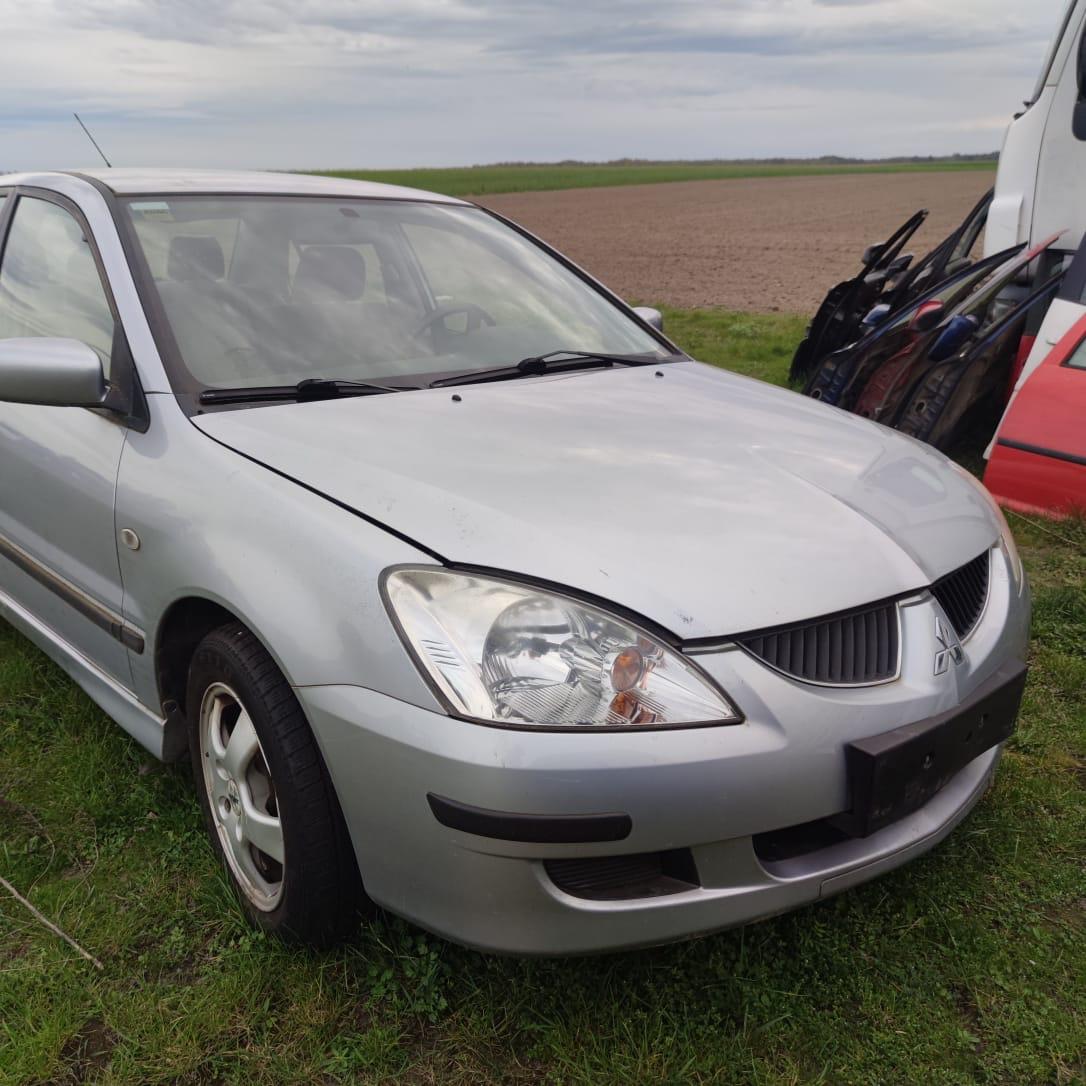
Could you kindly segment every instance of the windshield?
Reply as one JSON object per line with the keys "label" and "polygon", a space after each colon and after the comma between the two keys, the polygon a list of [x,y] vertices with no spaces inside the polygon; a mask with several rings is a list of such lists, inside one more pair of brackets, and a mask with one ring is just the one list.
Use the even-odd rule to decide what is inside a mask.
{"label": "windshield", "polygon": [[1052,40],[1047,51],[1038,80],[1030,97],[1025,104],[1029,106],[1036,102],[1040,97],[1047,83],[1058,51],[1069,25],[1077,4],[1078,0],[1068,0],[1065,12],[1060,22],[1058,31]]}
{"label": "windshield", "polygon": [[180,197],[127,200],[127,209],[177,348],[170,370],[175,391],[189,394],[208,389],[291,384],[313,378],[424,383],[435,376],[470,372],[563,350],[666,357],[667,349],[611,301],[538,246],[479,208],[407,201],[283,197]]}

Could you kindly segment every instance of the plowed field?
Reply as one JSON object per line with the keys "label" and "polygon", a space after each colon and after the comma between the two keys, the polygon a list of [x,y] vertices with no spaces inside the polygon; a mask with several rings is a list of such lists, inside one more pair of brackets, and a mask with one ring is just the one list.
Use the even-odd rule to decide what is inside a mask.
{"label": "plowed field", "polygon": [[667,184],[506,194],[487,197],[481,202],[522,224],[573,258],[627,299],[685,307],[716,306],[749,311],[811,312],[832,283],[853,273],[865,246],[884,237],[921,206],[932,212],[911,248],[919,254],[951,230],[992,183],[995,175],[986,171],[971,171],[678,182]]}

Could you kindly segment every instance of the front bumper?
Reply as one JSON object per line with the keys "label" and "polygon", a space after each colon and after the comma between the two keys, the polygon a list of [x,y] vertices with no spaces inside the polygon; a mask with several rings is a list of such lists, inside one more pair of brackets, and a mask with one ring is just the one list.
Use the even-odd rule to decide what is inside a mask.
{"label": "front bumper", "polygon": [[[1007,560],[995,550],[986,615],[966,645],[963,664],[940,676],[933,675],[933,628],[938,606],[926,592],[902,606],[902,673],[893,684],[860,689],[820,688],[789,680],[735,648],[698,659],[745,711],[746,723],[737,726],[605,734],[513,731],[461,722],[355,686],[311,687],[297,690],[337,787],[367,890],[380,905],[440,935],[481,949],[521,954],[571,954],[657,944],[759,919],[838,892],[899,865],[940,842],[980,800],[1000,758],[998,746],[976,757],[921,808],[865,838],[822,839],[812,847],[775,856],[758,846],[772,832],[831,818],[849,808],[844,746],[956,708],[1010,660],[1024,657],[1028,624],[1028,590],[1014,583]],[[692,857],[698,883],[661,896],[599,898],[568,891],[552,876],[556,861],[677,852]],[[621,812],[629,817],[628,833],[606,840],[510,840],[440,823],[432,806],[433,795],[492,812],[527,812],[548,817]]]}

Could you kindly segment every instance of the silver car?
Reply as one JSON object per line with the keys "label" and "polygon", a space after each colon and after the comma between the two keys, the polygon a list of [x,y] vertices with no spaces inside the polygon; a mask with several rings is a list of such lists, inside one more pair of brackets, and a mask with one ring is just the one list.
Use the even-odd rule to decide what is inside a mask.
{"label": "silver car", "polygon": [[656,944],[762,918],[868,880],[935,846],[982,797],[1013,728],[1025,677],[1029,592],[1008,528],[984,489],[940,454],[871,422],[691,360],[664,337],[658,312],[632,309],[560,255],[501,217],[460,200],[385,186],[285,174],[110,171],[0,177],[0,613],[60,664],[135,739],[163,760],[189,757],[212,841],[255,925],[286,937],[322,944],[345,934],[374,903],[462,944],[509,953],[566,954]]}

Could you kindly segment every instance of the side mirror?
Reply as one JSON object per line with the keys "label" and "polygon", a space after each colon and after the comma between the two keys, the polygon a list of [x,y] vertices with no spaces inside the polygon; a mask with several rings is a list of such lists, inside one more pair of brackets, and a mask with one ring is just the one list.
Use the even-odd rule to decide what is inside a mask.
{"label": "side mirror", "polygon": [[943,319],[945,308],[943,302],[932,300],[920,306],[913,315],[909,323],[910,330],[922,334],[934,331]]}
{"label": "side mirror", "polygon": [[0,340],[0,401],[53,406],[101,407],[107,392],[107,385],[101,361],[95,351],[82,342],[70,339],[44,338],[17,338]]}
{"label": "side mirror", "polygon": [[958,315],[951,318],[938,336],[928,352],[927,358],[930,362],[937,363],[949,360],[964,346],[979,328],[980,320],[975,315]]}
{"label": "side mirror", "polygon": [[885,248],[885,243],[877,243],[868,246],[864,251],[861,258],[861,262],[865,267],[874,263],[880,258]]}
{"label": "side mirror", "polygon": [[870,329],[879,325],[890,315],[892,308],[889,303],[879,303],[872,307],[865,315],[861,323],[865,329]]}
{"label": "side mirror", "polygon": [[664,322],[663,317],[660,311],[651,307],[640,306],[633,308],[634,313],[644,321],[658,331],[662,333],[664,329]]}

